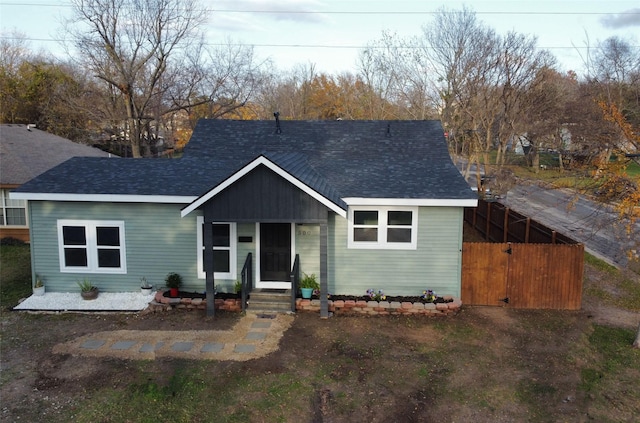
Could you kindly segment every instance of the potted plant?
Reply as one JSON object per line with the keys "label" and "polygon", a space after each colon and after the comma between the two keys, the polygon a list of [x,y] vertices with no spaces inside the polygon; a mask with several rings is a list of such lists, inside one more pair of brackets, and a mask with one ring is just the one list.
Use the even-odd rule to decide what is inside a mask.
{"label": "potted plant", "polygon": [[304,275],[299,284],[302,295],[302,298],[309,299],[312,295],[315,290],[319,290],[319,286],[316,280],[316,275],[314,274],[309,275],[305,273],[302,274]]}
{"label": "potted plant", "polygon": [[175,298],[179,296],[179,287],[181,286],[182,280],[181,276],[176,273],[172,272],[166,275],[165,282],[166,286],[170,289],[170,296]]}
{"label": "potted plant", "polygon": [[87,277],[82,281],[78,281],[77,283],[81,290],[81,295],[84,300],[93,300],[97,298],[99,292],[97,287],[93,285],[91,281]]}
{"label": "potted plant", "polygon": [[141,284],[141,293],[144,295],[151,295],[153,288],[151,284],[149,284],[145,277],[141,277],[143,278],[140,278]]}
{"label": "potted plant", "polygon": [[36,275],[36,278],[35,283],[33,289],[33,295],[38,296],[43,296],[45,292],[45,288],[43,280],[39,275]]}

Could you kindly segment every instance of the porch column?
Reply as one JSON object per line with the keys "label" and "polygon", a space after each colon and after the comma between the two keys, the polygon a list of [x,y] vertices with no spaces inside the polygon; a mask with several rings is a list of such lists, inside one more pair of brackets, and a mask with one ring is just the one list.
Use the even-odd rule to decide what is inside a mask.
{"label": "porch column", "polygon": [[206,290],[206,304],[207,316],[215,316],[214,282],[213,259],[213,225],[205,219],[203,233],[204,251],[203,256],[204,264],[204,268],[206,276],[205,282]]}
{"label": "porch column", "polygon": [[[327,219],[324,219],[320,224],[320,298],[320,317],[324,319],[329,318],[328,303],[328,252],[327,254],[328,246],[328,228]],[[330,211],[327,210],[327,216]]]}

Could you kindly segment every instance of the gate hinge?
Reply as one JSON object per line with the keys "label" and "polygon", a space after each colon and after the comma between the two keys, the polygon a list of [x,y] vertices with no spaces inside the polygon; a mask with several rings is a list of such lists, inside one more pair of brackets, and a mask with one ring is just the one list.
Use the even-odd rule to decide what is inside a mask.
{"label": "gate hinge", "polygon": [[504,304],[509,304],[509,297],[505,297],[505,298],[498,300],[499,301],[506,303]]}
{"label": "gate hinge", "polygon": [[512,254],[512,249],[511,247],[507,248],[509,249],[502,251],[508,254]]}

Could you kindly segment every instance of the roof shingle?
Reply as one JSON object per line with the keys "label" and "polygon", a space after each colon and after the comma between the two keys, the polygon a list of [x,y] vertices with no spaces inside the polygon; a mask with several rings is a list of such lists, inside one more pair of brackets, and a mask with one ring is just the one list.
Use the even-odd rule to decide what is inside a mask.
{"label": "roof shingle", "polygon": [[355,197],[372,198],[429,199],[476,199],[476,195],[469,187],[451,161],[439,121],[281,121],[282,132],[277,135],[275,121],[200,120],[182,158],[173,160],[153,159],[109,159],[75,158],[24,185],[17,191],[44,193],[145,195],[200,196],[225,180],[261,154],[328,199]]}
{"label": "roof shingle", "polygon": [[21,124],[1,124],[0,129],[0,184],[19,185],[60,164],[74,156],[93,157],[109,157],[109,153],[86,145],[76,143],[70,140]]}

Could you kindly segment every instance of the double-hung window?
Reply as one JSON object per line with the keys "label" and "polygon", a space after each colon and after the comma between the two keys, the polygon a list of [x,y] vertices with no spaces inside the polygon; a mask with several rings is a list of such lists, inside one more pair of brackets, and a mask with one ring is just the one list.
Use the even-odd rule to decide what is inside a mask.
{"label": "double-hung window", "polygon": [[414,207],[401,208],[397,207],[385,207],[358,206],[349,208],[348,221],[348,248],[391,249],[417,249],[417,225],[418,209]]}
{"label": "double-hung window", "polygon": [[74,220],[59,220],[57,224],[58,228],[59,252],[60,268],[61,272],[92,273],[117,273],[122,274],[126,273],[125,233],[123,221],[96,221]]}
{"label": "double-hung window", "polygon": [[[236,223],[216,222],[211,224],[213,232],[213,267],[215,277],[221,279],[230,279],[235,280],[237,272],[236,265]],[[204,253],[205,249],[204,240],[204,218],[200,215],[197,219],[198,270],[198,277],[204,279],[206,275],[204,267]]]}
{"label": "double-hung window", "polygon": [[20,226],[27,227],[26,214],[26,200],[17,200],[9,198],[9,190],[3,188],[0,193],[0,226]]}

